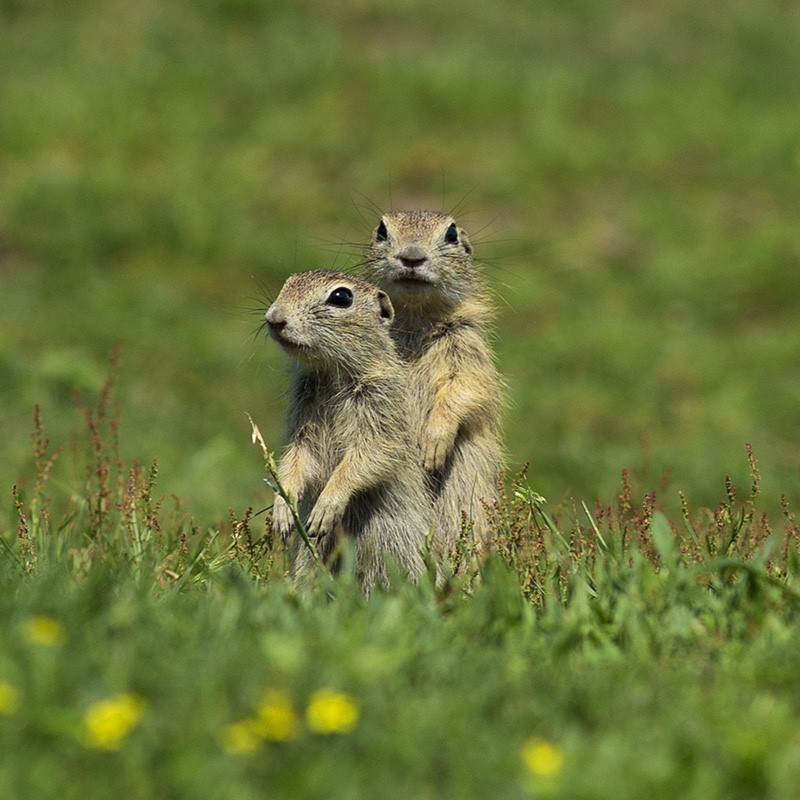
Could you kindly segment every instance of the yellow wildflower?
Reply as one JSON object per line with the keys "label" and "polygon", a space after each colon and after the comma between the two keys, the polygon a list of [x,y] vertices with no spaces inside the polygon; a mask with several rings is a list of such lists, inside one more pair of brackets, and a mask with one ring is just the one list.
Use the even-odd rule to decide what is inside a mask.
{"label": "yellow wildflower", "polygon": [[535,776],[542,778],[555,778],[562,772],[565,758],[563,750],[551,742],[542,739],[531,738],[523,746],[521,752],[523,762],[527,769]]}
{"label": "yellow wildflower", "polygon": [[299,731],[299,721],[291,703],[289,696],[281,690],[268,690],[264,695],[256,718],[252,723],[253,731],[259,736],[265,739],[275,741],[288,741],[296,738]]}
{"label": "yellow wildflower", "polygon": [[238,755],[253,752],[259,745],[259,738],[255,732],[252,721],[246,720],[226,725],[223,729],[220,739],[220,744],[222,748],[226,753]]}
{"label": "yellow wildflower", "polygon": [[99,701],[91,705],[85,715],[85,743],[90,747],[103,750],[117,750],[121,748],[123,741],[139,721],[144,711],[144,702],[137,696],[125,693],[121,693],[105,700]]}
{"label": "yellow wildflower", "polygon": [[19,705],[19,692],[13,685],[7,682],[0,682],[0,714],[7,715],[14,713],[17,709]]}
{"label": "yellow wildflower", "polygon": [[307,726],[313,731],[321,734],[348,733],[354,730],[357,724],[359,716],[359,708],[354,699],[350,695],[326,689],[315,691],[310,700],[306,712]]}
{"label": "yellow wildflower", "polygon": [[24,630],[26,639],[34,644],[46,647],[53,647],[60,643],[64,634],[62,624],[57,620],[48,616],[39,615],[28,618]]}

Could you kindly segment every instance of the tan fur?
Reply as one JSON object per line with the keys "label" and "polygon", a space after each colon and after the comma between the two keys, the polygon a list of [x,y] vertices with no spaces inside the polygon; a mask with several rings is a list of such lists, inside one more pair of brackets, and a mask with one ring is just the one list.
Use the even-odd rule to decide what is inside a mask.
{"label": "tan fur", "polygon": [[477,546],[486,545],[491,535],[482,502],[495,501],[502,457],[499,435],[499,414],[502,398],[501,383],[488,341],[493,311],[489,295],[475,267],[469,238],[450,216],[425,210],[384,214],[366,253],[365,276],[389,294],[397,315],[391,333],[408,368],[413,407],[417,410],[417,431],[422,460],[433,493],[438,532],[445,546],[452,549],[460,532],[462,511],[472,523]]}
{"label": "tan fur", "polygon": [[[409,424],[410,411],[405,369],[388,332],[395,312],[386,294],[370,284],[338,272],[314,271],[290,276],[265,316],[272,336],[295,361],[289,412],[289,443],[279,466],[279,480],[290,497],[296,500],[300,516],[324,560],[336,561],[338,536],[349,536],[354,542],[356,576],[367,594],[378,583],[388,583],[384,557],[387,553],[413,579],[423,573],[425,566],[421,553],[432,521],[424,473],[419,465]],[[298,542],[294,568],[295,582],[303,585],[314,572],[314,563],[304,542]],[[294,525],[287,502],[276,496],[272,524],[284,537],[290,534]],[[345,308],[332,303],[332,291],[344,289],[352,293],[352,304]]]}

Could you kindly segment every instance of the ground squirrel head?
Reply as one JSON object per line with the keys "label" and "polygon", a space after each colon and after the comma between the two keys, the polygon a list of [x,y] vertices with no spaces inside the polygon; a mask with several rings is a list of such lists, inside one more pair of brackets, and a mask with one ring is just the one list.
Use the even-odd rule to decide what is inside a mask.
{"label": "ground squirrel head", "polygon": [[292,275],[287,279],[278,296],[265,315],[269,334],[292,357],[315,368],[345,368],[352,372],[368,365],[374,354],[378,356],[393,348],[388,330],[394,318],[394,310],[387,294],[373,285],[341,272],[316,270]]}
{"label": "ground squirrel head", "polygon": [[391,294],[395,301],[404,305],[457,304],[479,286],[472,256],[472,248],[466,233],[450,215],[437,212],[423,211],[402,211],[384,214],[374,232],[365,258],[365,275]]}

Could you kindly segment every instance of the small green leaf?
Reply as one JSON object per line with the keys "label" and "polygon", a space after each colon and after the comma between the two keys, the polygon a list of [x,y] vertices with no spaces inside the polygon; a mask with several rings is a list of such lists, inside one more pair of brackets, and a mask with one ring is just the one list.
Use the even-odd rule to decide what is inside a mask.
{"label": "small green leaf", "polygon": [[655,546],[665,566],[672,566],[676,564],[678,559],[678,553],[674,534],[666,517],[661,512],[656,512],[653,516],[650,528],[652,538]]}

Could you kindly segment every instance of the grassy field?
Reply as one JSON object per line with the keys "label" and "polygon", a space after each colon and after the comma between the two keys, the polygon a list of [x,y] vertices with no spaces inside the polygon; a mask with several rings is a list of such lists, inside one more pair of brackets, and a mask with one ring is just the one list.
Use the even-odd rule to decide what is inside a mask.
{"label": "grassy field", "polygon": [[50,480],[66,455],[37,434],[34,490],[16,496],[16,525],[2,540],[0,612],[0,797],[253,798],[259,797],[512,798],[794,798],[800,774],[799,624],[800,523],[790,511],[783,529],[772,531],[760,511],[760,474],[754,460],[747,492],[730,487],[716,514],[690,511],[675,525],[625,484],[615,502],[551,517],[520,474],[495,518],[496,552],[479,567],[436,588],[429,579],[364,598],[350,575],[321,579],[317,589],[298,597],[285,579],[286,554],[257,517],[233,518],[228,535],[194,526],[186,513],[160,506],[152,471],[122,463],[116,449],[110,394],[106,405],[82,408],[86,423],[73,448],[87,478],[67,503],[49,497]]}
{"label": "grassy field", "polygon": [[[0,523],[0,798],[89,797],[435,797],[794,798],[800,773],[797,604],[799,479],[800,141],[795,117],[800,101],[800,14],[793,3],[727,0],[710,8],[693,2],[450,2],[200,0],[193,4],[0,0],[0,488],[6,494]],[[500,545],[478,581],[396,588],[365,603],[346,576],[298,599],[283,580],[287,558],[264,524],[269,495],[246,415],[252,414],[272,448],[280,450],[286,381],[282,354],[254,334],[266,305],[292,270],[354,265],[382,209],[408,206],[454,209],[473,240],[498,308],[496,351],[507,384],[508,507],[497,520]]]}
{"label": "grassy field", "polygon": [[626,467],[653,489],[671,469],[673,499],[680,488],[696,503],[715,503],[725,473],[746,476],[745,441],[759,454],[772,509],[781,490],[798,499],[798,309],[800,145],[793,116],[800,96],[800,66],[794,56],[800,22],[792,4],[732,2],[707,13],[692,3],[498,3],[483,11],[461,2],[436,11],[421,3],[278,3],[255,0],[209,0],[179,9],[157,3],[84,0],[67,8],[6,0],[0,43],[2,169],[0,173],[0,283],[5,301],[0,343],[0,423],[6,433],[0,483],[8,486],[24,474],[33,403],[40,403],[51,430],[63,435],[75,424],[69,401],[74,385],[87,393],[99,389],[114,342],[121,344],[124,453],[144,461],[158,455],[165,491],[180,494],[204,524],[263,497],[245,412],[253,413],[271,444],[280,445],[285,380],[281,354],[251,335],[265,301],[294,269],[353,264],[382,207],[412,205],[460,209],[499,305],[497,345],[510,397],[506,426],[511,471],[530,460],[532,482],[547,499],[607,497]]}

